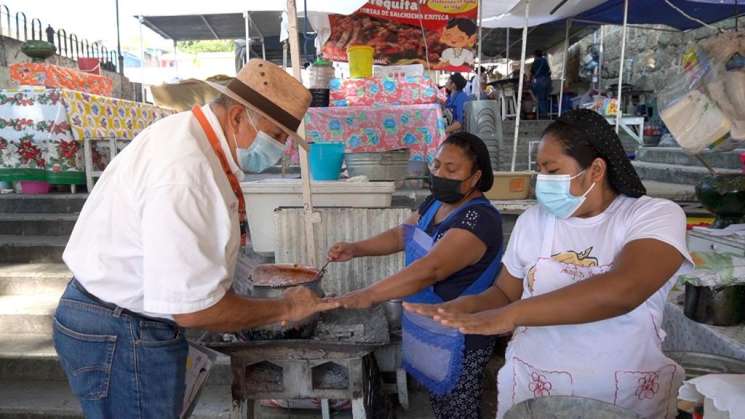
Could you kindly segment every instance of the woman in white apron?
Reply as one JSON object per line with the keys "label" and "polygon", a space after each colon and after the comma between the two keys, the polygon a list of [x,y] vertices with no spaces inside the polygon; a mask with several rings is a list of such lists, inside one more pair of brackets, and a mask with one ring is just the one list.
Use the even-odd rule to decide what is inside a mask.
{"label": "woman in white apron", "polygon": [[[370,239],[354,243],[338,243],[328,252],[331,261],[346,261],[354,257],[385,255],[405,251],[407,268],[366,288],[341,297],[339,301],[345,308],[363,308],[391,299],[403,298],[407,301],[434,304],[452,300],[460,296],[479,294],[492,286],[501,263],[502,242],[501,221],[497,211],[482,194],[492,187],[493,177],[487,147],[477,136],[465,133],[458,133],[450,136],[441,146],[433,163],[431,183],[432,196],[404,224]],[[478,419],[483,374],[494,347],[494,337],[465,335],[454,329],[445,327],[426,317],[407,312],[402,319],[402,352],[403,366],[417,381],[428,389],[435,417],[445,419]]]}
{"label": "woman in white apron", "polygon": [[676,418],[676,395],[685,373],[681,367],[662,353],[661,346],[665,334],[661,327],[665,301],[677,273],[692,266],[686,246],[686,219],[680,207],[669,201],[647,197],[645,189],[629,161],[618,137],[601,115],[583,110],[569,112],[547,128],[540,145],[537,161],[540,172],[536,185],[536,194],[540,205],[527,210],[517,221],[502,261],[503,267],[494,286],[482,294],[435,305],[406,304],[407,309],[433,318],[464,333],[491,335],[514,333],[506,352],[506,362],[498,376],[498,419],[515,404],[528,399],[546,396],[580,396],[599,400],[632,410],[646,418]]}

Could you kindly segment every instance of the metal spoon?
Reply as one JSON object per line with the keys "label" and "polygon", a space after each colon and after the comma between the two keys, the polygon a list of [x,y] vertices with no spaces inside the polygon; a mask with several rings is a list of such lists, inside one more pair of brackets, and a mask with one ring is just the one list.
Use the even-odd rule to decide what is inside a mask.
{"label": "metal spoon", "polygon": [[313,280],[313,281],[317,281],[321,279],[325,274],[327,270],[327,267],[331,261],[330,259],[327,259],[325,263],[316,275]]}

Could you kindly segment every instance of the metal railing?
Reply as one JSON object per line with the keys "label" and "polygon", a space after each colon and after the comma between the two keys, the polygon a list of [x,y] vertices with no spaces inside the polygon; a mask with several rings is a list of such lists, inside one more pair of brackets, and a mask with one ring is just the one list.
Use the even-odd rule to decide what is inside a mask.
{"label": "metal railing", "polygon": [[29,26],[29,19],[24,12],[18,11],[13,15],[6,5],[0,3],[0,36],[4,36],[24,42],[30,40],[45,40],[53,44],[57,49],[57,54],[76,61],[80,58],[96,58],[100,60],[102,69],[121,72],[119,65],[119,58],[116,50],[110,50],[98,42],[89,43],[86,39],[80,39],[75,33],[69,33],[63,28],[54,29],[50,24],[45,27],[39,18],[32,18]]}

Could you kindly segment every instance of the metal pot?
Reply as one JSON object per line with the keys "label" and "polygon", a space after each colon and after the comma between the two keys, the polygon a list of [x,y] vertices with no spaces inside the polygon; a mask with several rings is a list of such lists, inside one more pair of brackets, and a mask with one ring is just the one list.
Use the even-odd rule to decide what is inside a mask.
{"label": "metal pot", "polygon": [[693,352],[683,352],[671,351],[664,354],[682,366],[686,374],[686,379],[692,379],[701,376],[711,374],[745,374],[745,361],[713,354]]}
{"label": "metal pot", "polygon": [[[319,272],[315,267],[293,264],[264,264],[256,267],[251,275],[252,297],[259,298],[280,298],[289,287],[304,286],[323,296],[323,292],[320,286],[320,280],[315,278]],[[317,314],[298,322],[293,322],[284,326],[277,324],[252,329],[244,335],[253,340],[262,340],[308,338],[312,336],[319,318]]]}
{"label": "metal pot", "polygon": [[505,415],[504,419],[549,419],[572,418],[617,419],[641,419],[641,416],[630,410],[592,399],[572,396],[547,396],[524,401],[513,406]]}
{"label": "metal pot", "polygon": [[706,176],[696,185],[695,189],[697,197],[704,207],[716,215],[716,219],[711,228],[724,228],[731,224],[735,224],[740,222],[745,214],[745,174],[721,174],[714,176]]}
{"label": "metal pot", "polygon": [[730,326],[737,325],[745,319],[745,286],[741,285],[713,288],[686,284],[685,292],[684,313],[687,317],[695,321],[716,326]]}
{"label": "metal pot", "polygon": [[410,152],[409,149],[402,149],[382,152],[367,152],[345,153],[345,160],[350,177],[361,176],[365,176],[371,181],[401,181],[408,177],[408,172]]}
{"label": "metal pot", "polygon": [[385,312],[385,316],[388,321],[389,327],[392,330],[401,330],[402,305],[402,300],[395,300],[390,300],[385,302],[383,306]]}

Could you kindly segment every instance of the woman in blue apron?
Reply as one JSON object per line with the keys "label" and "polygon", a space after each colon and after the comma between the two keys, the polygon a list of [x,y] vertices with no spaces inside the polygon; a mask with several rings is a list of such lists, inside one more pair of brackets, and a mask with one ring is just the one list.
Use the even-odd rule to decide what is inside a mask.
{"label": "woman in blue apron", "polygon": [[505,354],[505,363],[498,375],[498,419],[503,418],[513,405],[534,398],[552,396],[573,396],[593,399],[631,410],[645,419],[676,418],[678,389],[685,375],[682,367],[663,353],[663,315],[669,292],[676,282],[675,276],[693,267],[686,245],[686,220],[684,211],[672,201],[645,196],[646,190],[630,161],[619,138],[603,116],[589,110],[574,110],[564,114],[546,129],[538,149],[537,161],[539,172],[535,187],[538,205],[525,211],[517,220],[502,260],[503,268],[493,288],[478,296],[469,296],[448,302],[442,311],[437,305],[407,305],[406,309],[430,316],[460,332],[490,335],[513,333]]}
{"label": "woman in blue apron", "polygon": [[[364,308],[392,299],[421,303],[444,303],[461,296],[478,294],[491,286],[501,265],[502,235],[500,214],[482,194],[493,185],[493,174],[487,148],[478,137],[467,133],[458,133],[450,136],[441,146],[431,168],[431,195],[405,223],[370,239],[352,243],[338,243],[329,250],[329,259],[340,263],[356,257],[388,255],[402,251],[406,254],[406,268],[394,275],[339,298],[339,302],[346,308]],[[407,371],[428,389],[436,418],[480,418],[479,403],[483,374],[494,345],[494,337],[467,335],[442,326],[429,318],[406,312],[402,318],[403,364]]]}

